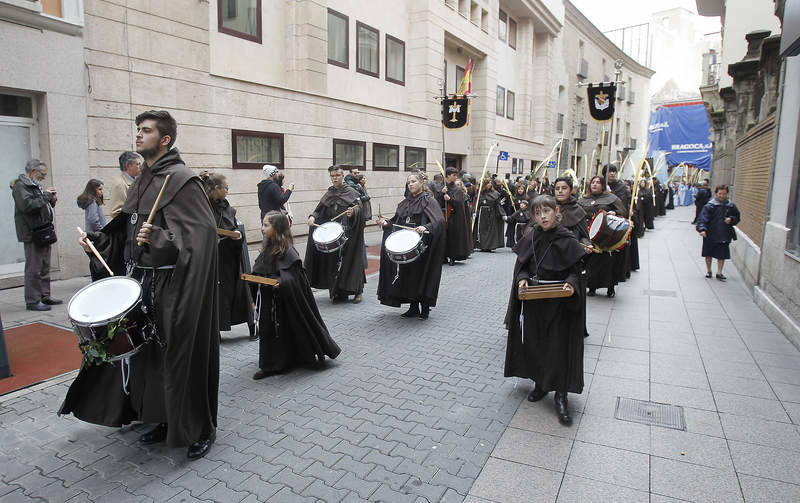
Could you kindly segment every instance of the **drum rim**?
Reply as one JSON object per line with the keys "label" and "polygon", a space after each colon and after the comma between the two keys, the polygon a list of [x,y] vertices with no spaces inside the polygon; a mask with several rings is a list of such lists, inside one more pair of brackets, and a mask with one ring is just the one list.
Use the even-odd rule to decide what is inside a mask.
{"label": "drum rim", "polygon": [[[344,237],[344,227],[337,222],[331,221],[318,225],[312,233],[312,237],[315,243],[329,244],[334,243],[340,239]],[[328,240],[321,240],[317,239],[315,235],[319,229],[325,229],[326,232],[330,232],[332,230],[336,230],[339,234]]]}
{"label": "drum rim", "polygon": [[[388,253],[402,254],[410,252],[418,248],[422,238],[416,231],[409,229],[400,229],[389,234],[384,242],[384,247]],[[407,235],[411,236],[412,234],[415,236],[416,240],[414,244],[410,248],[403,250],[390,250],[388,247],[388,241],[395,235]]]}
{"label": "drum rim", "polygon": [[[93,327],[106,325],[110,322],[124,317],[134,309],[138,305],[142,302],[143,290],[141,284],[136,280],[128,276],[113,276],[95,281],[83,287],[77,292],[72,297],[68,303],[66,313],[68,318],[72,324],[84,327]],[[72,318],[70,314],[71,306],[77,297],[83,292],[103,282],[112,281],[117,281],[119,280],[126,280],[136,285],[139,289],[137,299],[126,309],[122,313],[106,319],[90,322],[81,322]]]}

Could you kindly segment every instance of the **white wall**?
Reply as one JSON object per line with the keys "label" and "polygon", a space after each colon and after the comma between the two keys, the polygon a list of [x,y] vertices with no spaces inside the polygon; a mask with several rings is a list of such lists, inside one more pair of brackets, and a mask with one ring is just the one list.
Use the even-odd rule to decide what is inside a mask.
{"label": "white wall", "polygon": [[725,7],[726,12],[723,29],[719,89],[732,86],[732,78],[727,74],[728,65],[740,61],[745,55],[747,51],[747,42],[744,35],[752,31],[762,29],[769,30],[774,34],[780,33],[780,21],[774,14],[774,0],[725,0]]}

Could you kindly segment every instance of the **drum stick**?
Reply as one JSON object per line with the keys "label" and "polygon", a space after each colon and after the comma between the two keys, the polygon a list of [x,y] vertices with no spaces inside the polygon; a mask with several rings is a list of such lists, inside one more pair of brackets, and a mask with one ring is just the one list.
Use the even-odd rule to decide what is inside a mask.
{"label": "drum stick", "polygon": [[337,215],[331,218],[330,221],[333,221],[339,218],[347,213],[350,209],[354,209],[356,207],[354,206],[352,207],[351,207]]}
{"label": "drum stick", "polygon": [[[91,241],[87,237],[85,240],[91,250],[97,259],[98,259],[108,272],[110,276],[114,276],[113,272],[99,253]],[[80,227],[76,227],[80,235],[83,236],[84,232]]]}
{"label": "drum stick", "polygon": [[[150,213],[146,222],[148,224],[152,224],[153,219],[157,210],[165,190],[167,184],[172,174],[168,174],[166,177],[152,208]],[[137,241],[137,246],[142,246],[143,241]]]}
{"label": "drum stick", "polygon": [[[407,226],[396,224],[392,224],[393,226],[398,227],[405,229],[412,230],[416,230],[416,228],[415,227]],[[422,233],[426,234],[430,234],[431,233],[427,230],[426,230]]]}
{"label": "drum stick", "polygon": [[239,232],[237,231],[232,231],[224,229],[218,228],[216,230],[217,235],[231,238],[236,239],[240,237],[241,237]]}
{"label": "drum stick", "polygon": [[249,282],[267,285],[275,287],[279,287],[279,282],[276,280],[271,278],[248,274],[243,273],[240,275],[240,279]]}

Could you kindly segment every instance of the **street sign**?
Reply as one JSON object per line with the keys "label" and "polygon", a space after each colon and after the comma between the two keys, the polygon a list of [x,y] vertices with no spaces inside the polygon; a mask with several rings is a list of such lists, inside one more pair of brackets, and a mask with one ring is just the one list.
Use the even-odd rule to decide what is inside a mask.
{"label": "street sign", "polygon": [[504,161],[509,159],[509,155],[507,151],[500,151],[498,155],[498,160],[502,160]]}
{"label": "street sign", "polygon": [[554,160],[550,160],[548,164],[548,168],[552,168],[555,169],[557,165],[556,161]]}

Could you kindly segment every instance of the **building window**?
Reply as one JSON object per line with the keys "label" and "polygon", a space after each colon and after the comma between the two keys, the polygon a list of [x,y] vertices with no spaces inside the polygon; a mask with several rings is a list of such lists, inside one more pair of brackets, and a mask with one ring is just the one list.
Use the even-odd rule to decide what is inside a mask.
{"label": "building window", "polygon": [[362,141],[343,140],[333,139],[333,164],[349,167],[350,166],[365,169],[366,161],[365,162],[366,143]]}
{"label": "building window", "polygon": [[515,105],[515,93],[511,91],[507,91],[506,108],[506,117],[513,120],[514,119]]}
{"label": "building window", "polygon": [[28,118],[33,118],[33,100],[29,97],[4,94],[0,94],[0,116]]}
{"label": "building window", "polygon": [[405,149],[405,171],[425,170],[426,166],[426,149],[422,148],[410,147],[406,146]]}
{"label": "building window", "polygon": [[509,18],[508,23],[508,44],[512,49],[516,49],[517,41],[517,23],[513,19]]}
{"label": "building window", "polygon": [[399,171],[399,147],[396,145],[390,145],[375,143],[373,145],[373,169],[376,171]]}
{"label": "building window", "polygon": [[507,22],[508,18],[506,13],[502,10],[499,11],[498,30],[498,37],[500,41],[507,42]]}
{"label": "building window", "polygon": [[261,12],[262,4],[261,0],[219,0],[218,5],[218,31],[227,34],[259,43],[262,43],[262,31]]}
{"label": "building window", "polygon": [[455,76],[456,76],[455,80],[454,93],[458,93],[458,88],[460,85],[465,73],[465,68],[463,68],[457,65],[456,68]]}
{"label": "building window", "polygon": [[272,164],[280,169],[284,169],[284,139],[282,134],[240,130],[232,130],[232,168],[237,169],[261,169],[264,164]]}
{"label": "building window", "polygon": [[505,90],[502,86],[497,86],[496,107],[496,114],[502,117],[505,115]]}
{"label": "building window", "polygon": [[375,77],[379,77],[379,31],[358,21],[356,26],[357,32],[357,71]]}
{"label": "building window", "polygon": [[393,83],[404,85],[405,81],[405,43],[398,39],[387,34],[386,37],[386,80]]}
{"label": "building window", "polygon": [[349,18],[341,13],[328,9],[328,63],[346,68],[349,68]]}

